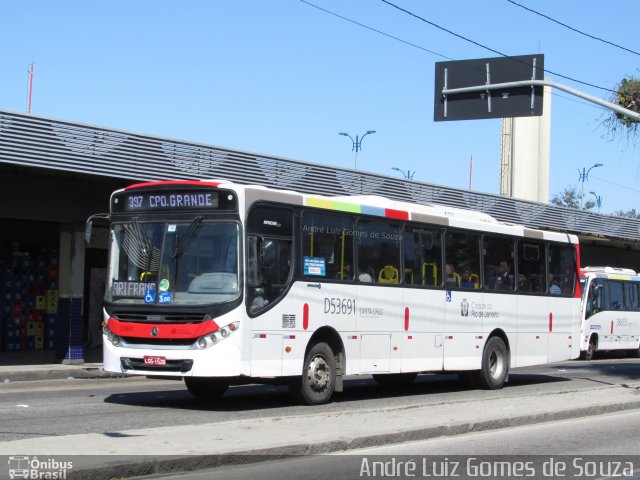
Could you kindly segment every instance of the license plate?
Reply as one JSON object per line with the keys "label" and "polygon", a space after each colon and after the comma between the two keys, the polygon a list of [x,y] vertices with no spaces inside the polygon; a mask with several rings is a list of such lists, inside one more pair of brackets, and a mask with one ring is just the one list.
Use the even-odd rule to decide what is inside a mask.
{"label": "license plate", "polygon": [[166,366],[166,357],[162,356],[144,356],[144,364],[148,366]]}

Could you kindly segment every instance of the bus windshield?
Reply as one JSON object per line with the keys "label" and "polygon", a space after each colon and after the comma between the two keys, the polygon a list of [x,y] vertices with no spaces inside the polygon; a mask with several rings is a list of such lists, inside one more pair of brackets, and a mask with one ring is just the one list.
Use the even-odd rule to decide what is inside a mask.
{"label": "bus windshield", "polygon": [[202,216],[197,216],[190,221],[182,222],[139,222],[136,216],[128,222],[112,224],[111,237],[111,262],[109,268],[110,283],[107,287],[106,300],[118,304],[180,304],[185,305],[222,303],[235,299],[240,295],[238,276],[239,228],[237,223],[227,221],[205,222]]}

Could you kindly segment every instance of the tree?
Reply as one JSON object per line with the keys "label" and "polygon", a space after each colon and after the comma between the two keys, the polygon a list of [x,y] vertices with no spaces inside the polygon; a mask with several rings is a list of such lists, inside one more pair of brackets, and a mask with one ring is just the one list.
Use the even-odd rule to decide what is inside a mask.
{"label": "tree", "polygon": [[640,212],[636,212],[635,208],[630,210],[625,212],[626,211],[619,210],[613,213],[613,215],[624,217],[639,219],[640,219]]}
{"label": "tree", "polygon": [[[640,113],[640,78],[633,76],[629,76],[622,79],[620,83],[615,87],[615,92],[609,101],[629,110]],[[609,137],[614,138],[621,134],[626,134],[627,140],[636,140],[639,132],[640,121],[636,119],[620,113],[609,110],[604,115],[602,122],[603,127],[607,130]]]}
{"label": "tree", "polygon": [[[582,197],[582,193],[578,191],[575,186],[567,186],[563,191],[554,195],[550,202],[552,205],[567,207],[577,209],[581,209],[580,205]],[[591,210],[595,206],[595,202],[591,200],[588,200],[583,203],[582,210]]]}

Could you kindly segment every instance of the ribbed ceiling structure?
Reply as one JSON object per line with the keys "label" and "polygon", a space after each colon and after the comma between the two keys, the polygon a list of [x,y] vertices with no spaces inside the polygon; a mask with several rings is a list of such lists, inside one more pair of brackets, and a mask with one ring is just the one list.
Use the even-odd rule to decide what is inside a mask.
{"label": "ribbed ceiling structure", "polygon": [[[380,195],[396,200],[426,204],[437,204],[482,211],[501,221],[533,227],[613,239],[640,241],[640,220],[596,214],[590,212],[514,199],[497,195],[475,192],[358,171],[332,167],[184,141],[162,138],[0,110],[0,163],[5,163],[140,181],[172,179],[196,179],[209,178],[224,179],[243,184],[255,184],[307,193],[330,195]],[[398,159],[389,159],[389,164],[396,164]]]}

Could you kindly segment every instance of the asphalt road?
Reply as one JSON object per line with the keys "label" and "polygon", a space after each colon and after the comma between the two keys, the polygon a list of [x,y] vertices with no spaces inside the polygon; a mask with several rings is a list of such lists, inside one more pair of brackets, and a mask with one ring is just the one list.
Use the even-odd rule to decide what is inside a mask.
{"label": "asphalt road", "polygon": [[508,386],[500,391],[469,390],[461,386],[455,375],[421,375],[415,385],[403,388],[379,387],[371,378],[363,377],[345,380],[345,392],[337,394],[333,403],[317,407],[306,407],[293,404],[285,387],[259,385],[232,387],[218,402],[210,403],[193,398],[186,390],[182,382],[140,378],[56,380],[52,381],[14,382],[0,385],[0,441],[17,440],[42,436],[100,432],[114,432],[119,430],[177,425],[196,425],[236,419],[246,419],[335,412],[346,413],[356,410],[445,403],[449,400],[472,399],[483,400],[500,396],[514,398],[569,389],[576,390],[591,388],[595,385],[636,384],[640,381],[640,359],[621,358],[600,359],[592,362],[575,361],[513,370]]}

